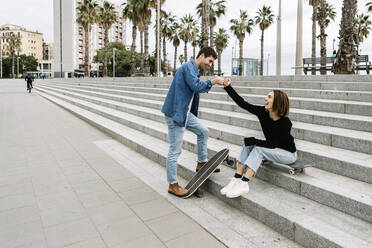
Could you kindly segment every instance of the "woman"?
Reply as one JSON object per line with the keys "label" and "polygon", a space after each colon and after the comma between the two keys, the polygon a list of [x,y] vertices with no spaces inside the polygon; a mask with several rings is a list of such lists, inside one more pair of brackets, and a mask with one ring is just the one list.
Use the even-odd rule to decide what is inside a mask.
{"label": "woman", "polygon": [[248,103],[232,88],[230,79],[224,80],[224,89],[233,100],[240,107],[257,116],[260,122],[266,140],[260,140],[253,137],[244,138],[244,144],[240,154],[237,160],[237,167],[235,175],[227,185],[221,189],[221,194],[225,195],[230,198],[234,198],[249,192],[249,187],[248,182],[254,175],[257,171],[263,159],[284,164],[293,164],[297,159],[297,154],[294,139],[290,134],[292,123],[288,117],[289,113],[289,101],[287,96],[284,92],[277,90],[272,91],[265,97],[265,106],[259,106]]}

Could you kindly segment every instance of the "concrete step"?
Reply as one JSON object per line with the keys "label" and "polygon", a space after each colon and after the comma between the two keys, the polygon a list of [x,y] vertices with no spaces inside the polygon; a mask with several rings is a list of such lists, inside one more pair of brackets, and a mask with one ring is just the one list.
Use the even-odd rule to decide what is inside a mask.
{"label": "concrete step", "polygon": [[[250,193],[236,199],[229,199],[222,196],[217,193],[228,181],[228,176],[232,175],[233,171],[227,168],[217,175],[214,175],[206,182],[205,189],[212,193],[228,204],[242,211],[249,216],[253,217],[271,227],[285,236],[307,247],[370,247],[372,244],[371,235],[372,225],[364,221],[318,203],[303,197],[279,187],[274,186],[258,179],[253,179],[250,183],[251,189]],[[125,145],[143,154],[158,163],[164,166],[167,153],[168,143],[118,123],[96,114],[60,100],[54,97],[41,93],[41,95],[77,115],[81,118],[110,134],[116,139],[121,141]],[[184,150],[179,160],[179,174],[187,179],[194,174],[193,170],[195,165],[195,154],[191,154]]]}
{"label": "concrete step", "polygon": [[[360,131],[372,132],[372,117],[367,116],[353,115],[321,111],[309,110],[294,108],[291,107],[291,112],[290,114],[291,120],[296,121],[313,124],[324,125],[345,128]],[[103,92],[109,86],[101,85],[95,85],[95,87],[80,87],[75,84],[55,84],[66,87],[75,86],[75,88]],[[158,92],[158,88],[151,88],[136,87],[138,91],[144,90],[154,92]],[[127,89],[127,86],[117,86],[117,89]],[[238,125],[245,122],[240,121],[233,125]],[[51,84],[42,84],[47,86]],[[225,114],[227,111],[221,111]],[[158,84],[157,87],[161,87]],[[214,110],[215,112],[220,110]],[[113,92],[109,90],[108,92]]]}
{"label": "concrete step", "polygon": [[[279,88],[283,91],[290,97],[295,97],[314,98],[323,99],[344,100],[357,101],[368,102],[372,102],[372,91],[356,91],[334,90],[305,89]],[[162,84],[160,88],[149,87],[148,85],[143,84],[142,86],[120,85],[109,85],[101,84],[101,85],[89,83],[81,83],[78,85],[91,88],[93,87],[119,90],[152,93],[166,94],[163,90],[168,90],[169,86],[168,84]],[[236,86],[234,84],[234,88],[241,94],[250,94],[265,95],[269,93],[274,88],[262,87],[258,87]],[[221,92],[225,93],[223,87],[213,87],[211,92]],[[76,86],[76,84],[65,84],[68,85],[72,85]]]}
{"label": "concrete step", "polygon": [[[114,140],[96,141],[96,145],[107,153],[116,161],[150,186],[155,191],[161,195],[182,211],[193,219],[214,236],[228,247],[235,248],[240,248],[244,247],[251,248],[284,247],[301,248],[302,246],[292,241],[270,228],[260,222],[218,199],[217,197],[202,189],[204,195],[202,198],[194,197],[184,200],[167,193],[166,188],[167,184],[165,167],[162,166],[139,153],[125,146]],[[187,181],[179,176],[179,183],[182,185],[187,185]]]}
{"label": "concrete step", "polygon": [[[343,177],[331,173],[327,173],[322,177],[319,169],[314,169],[316,176],[304,177],[304,180],[298,180],[288,174],[288,169],[279,173],[275,171],[276,167],[272,169],[264,167],[261,167],[257,177],[268,181],[300,195],[305,195],[311,199],[366,220],[372,222],[372,189],[372,185]],[[106,105],[111,104],[115,106],[107,107],[101,101],[99,105],[82,100],[49,91],[45,92],[70,103],[130,127],[162,140],[166,142],[168,140],[167,135],[167,127],[164,121],[159,120],[155,121],[151,120],[147,117],[143,117],[123,112],[115,102],[111,101],[106,101]],[[223,128],[228,128],[227,124],[218,130],[212,126],[217,124],[203,121],[210,130],[211,138],[209,141],[209,154],[214,154],[224,147],[229,147],[231,151],[230,156],[235,159],[238,155],[241,149],[239,145],[233,145],[216,138],[213,132],[222,132]],[[193,152],[197,152],[195,138],[190,132],[187,132],[183,145],[185,149]],[[357,194],[353,191],[347,192],[344,188],[356,188],[360,187]],[[160,112],[157,114],[164,119]],[[342,185],[342,187],[336,186],[334,185]],[[322,193],[317,195],[317,191]],[[319,187],[320,184],[325,187]],[[365,216],[371,216],[370,218]]]}
{"label": "concrete step", "polygon": [[[286,80],[286,77],[271,80],[267,76],[262,79],[258,78],[245,78],[231,77],[234,86],[264,87],[275,88],[283,88],[306,89],[333,90],[360,91],[372,91],[372,76],[359,78],[353,77],[338,80],[333,78],[329,81],[324,79],[319,78],[311,79],[313,78],[302,77],[295,80]],[[155,84],[165,84],[169,85],[172,81],[172,78],[118,78],[114,80],[106,79],[79,79],[79,83],[87,82],[101,84],[106,84],[125,85],[129,83],[139,83],[151,86]],[[76,78],[75,80],[64,80],[64,82],[76,82]],[[204,81],[210,78],[201,77],[201,80]]]}
{"label": "concrete step", "polygon": [[[347,114],[353,115],[372,116],[372,102],[351,101],[339,100],[332,100],[312,98],[290,97],[289,96],[291,108],[294,108],[310,110],[331,112]],[[236,106],[235,111],[244,112],[246,111],[239,108],[225,92],[213,92],[201,95],[201,99],[206,101],[206,104],[222,104],[231,103],[228,105],[223,107],[228,110],[231,108],[231,105]],[[106,89],[99,89],[103,92],[121,95],[128,95],[140,97],[155,100],[164,100],[167,92],[167,90],[153,90],[156,93],[149,93],[130,91]],[[264,105],[264,99],[267,95],[261,95],[241,94],[242,97],[248,99],[252,104]],[[159,91],[162,93],[158,94]]]}
{"label": "concrete step", "polygon": [[[372,154],[372,133],[359,131],[349,130],[347,129],[330,127],[313,124],[301,123],[294,122],[293,124],[292,135],[296,138],[309,141],[354,151]],[[104,93],[99,93],[92,91],[88,91],[77,89],[71,89],[58,86],[58,88],[76,92],[118,101],[123,101],[122,95],[115,95]],[[245,123],[245,127],[252,128],[256,130],[260,130],[258,119],[251,115],[246,115]],[[219,117],[215,116],[214,118],[209,118],[209,119],[220,122]],[[234,118],[228,113],[226,113],[229,118]],[[138,104],[142,104],[143,101],[139,101]],[[242,118],[237,119],[242,121]],[[160,100],[158,105],[161,104]],[[231,122],[234,123],[235,119]],[[211,117],[211,114],[208,115]]]}

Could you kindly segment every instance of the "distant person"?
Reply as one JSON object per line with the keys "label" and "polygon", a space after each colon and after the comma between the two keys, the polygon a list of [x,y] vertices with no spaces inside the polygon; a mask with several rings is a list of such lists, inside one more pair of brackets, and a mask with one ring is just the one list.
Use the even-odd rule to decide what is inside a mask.
{"label": "distant person", "polygon": [[289,113],[289,101],[287,95],[280,90],[276,90],[269,92],[265,99],[265,106],[254,105],[247,102],[234,90],[229,79],[224,80],[224,89],[238,106],[257,116],[261,125],[265,140],[260,140],[253,137],[248,137],[244,138],[244,143],[237,161],[237,168],[234,176],[231,180],[220,192],[230,198],[234,198],[240,196],[249,192],[249,188],[248,181],[254,176],[264,159],[267,160],[284,164],[291,164],[297,161],[297,154],[294,139],[291,134],[292,123],[288,117]]}
{"label": "distant person", "polygon": [[25,78],[25,80],[27,83],[27,90],[29,90],[29,88],[33,88],[33,85],[32,84],[34,80],[34,78],[31,73],[28,73]]}
{"label": "distant person", "polygon": [[334,50],[332,56],[331,55],[332,58],[336,58],[337,53],[336,50]]}
{"label": "distant person", "polygon": [[[196,59],[192,59],[180,67],[175,75],[168,92],[163,106],[161,111],[165,114],[165,119],[168,126],[168,133],[170,145],[166,162],[166,166],[167,180],[169,184],[168,192],[177,196],[183,196],[189,192],[180,186],[177,179],[177,161],[182,150],[183,136],[186,128],[197,135],[197,143],[198,157],[196,171],[199,171],[205,164],[207,160],[207,144],[209,133],[208,128],[203,125],[197,117],[198,111],[200,93],[207,93],[213,85],[218,84],[223,85],[224,78],[218,77],[202,82],[199,79],[199,71],[206,70],[211,67],[217,55],[213,48],[209,47],[204,47],[199,52]],[[217,168],[214,172],[217,172],[221,169]]]}

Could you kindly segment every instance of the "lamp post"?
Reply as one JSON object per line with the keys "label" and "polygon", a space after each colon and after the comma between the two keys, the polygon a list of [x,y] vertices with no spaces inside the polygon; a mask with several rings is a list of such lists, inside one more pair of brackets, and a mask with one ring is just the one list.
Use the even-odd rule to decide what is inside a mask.
{"label": "lamp post", "polygon": [[301,75],[302,73],[302,68],[301,70],[302,62],[302,53],[303,33],[303,0],[298,0],[297,19],[297,33],[296,52],[296,65],[295,74],[297,75]]}
{"label": "lamp post", "polygon": [[267,64],[267,75],[269,75],[269,63],[270,53],[268,53]]}
{"label": "lamp post", "polygon": [[115,79],[115,65],[116,67],[115,62],[115,56],[116,48],[113,48],[113,76]]}
{"label": "lamp post", "polygon": [[281,15],[282,10],[281,5],[282,7],[282,0],[279,0],[279,10],[277,20],[277,39],[276,62],[276,75],[281,75],[281,25],[282,13]]}
{"label": "lamp post", "polygon": [[333,51],[335,51],[335,47],[334,46],[336,39],[333,39]]}
{"label": "lamp post", "polygon": [[60,75],[61,79],[63,77],[62,75],[63,71],[62,68],[63,70],[62,66],[63,64],[62,57],[62,0],[60,0]]}

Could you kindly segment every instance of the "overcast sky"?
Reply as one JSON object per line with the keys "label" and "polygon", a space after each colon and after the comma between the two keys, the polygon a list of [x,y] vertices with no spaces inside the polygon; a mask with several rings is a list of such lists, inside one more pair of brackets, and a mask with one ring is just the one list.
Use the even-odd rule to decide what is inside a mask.
{"label": "overcast sky", "polygon": [[[48,42],[53,42],[53,0],[0,0],[0,25],[9,23],[23,26],[29,30],[38,31],[44,34],[44,39]],[[295,56],[297,12],[297,0],[282,0],[282,74],[287,76],[295,73],[291,68],[295,63]],[[275,16],[278,12],[278,0],[227,0],[227,9],[226,16],[224,16],[217,21],[216,31],[220,27],[229,30],[230,24],[229,19],[238,18],[240,9],[247,10],[251,19],[256,15],[257,10],[265,4],[271,6]],[[195,7],[202,0],[166,0],[163,9],[170,11],[179,18],[186,14],[196,15]],[[265,31],[265,36],[264,55],[266,59],[269,56],[269,75],[275,74],[276,48],[276,22]],[[311,22],[312,8],[308,5],[308,1],[304,0],[303,45],[303,57],[311,57]],[[330,24],[326,31],[328,35],[327,40],[327,54],[332,54],[333,39],[337,39],[341,16],[342,0],[326,0],[335,7],[337,14],[336,20]],[[260,31],[257,26],[252,35],[248,37],[244,40],[244,57],[260,58]],[[223,52],[222,66],[222,70],[227,73],[231,73],[231,67],[232,47],[235,46],[236,38],[231,34],[228,48]],[[372,58],[372,35],[361,45],[362,54],[368,54]],[[174,47],[169,43],[167,44],[168,58],[173,66]],[[358,0],[359,11],[366,12],[365,4],[371,0]],[[131,23],[127,23],[127,45],[131,44]],[[154,33],[150,27],[150,51],[154,50]],[[112,3],[120,4],[126,0],[111,0]],[[178,49],[178,54],[183,53],[183,42]],[[192,55],[191,45],[188,50],[188,56]],[[317,52],[319,56],[319,41],[317,41]],[[267,73],[267,66],[266,62],[263,70]],[[334,44],[337,48],[338,41]],[[236,52],[238,56],[238,49]]]}

